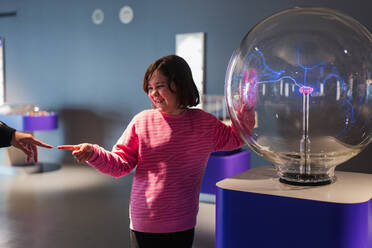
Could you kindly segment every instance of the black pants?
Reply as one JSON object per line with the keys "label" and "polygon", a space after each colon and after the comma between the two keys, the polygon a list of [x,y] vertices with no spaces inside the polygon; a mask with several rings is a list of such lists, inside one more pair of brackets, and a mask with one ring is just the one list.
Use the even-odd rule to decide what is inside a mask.
{"label": "black pants", "polygon": [[194,235],[194,228],[184,231],[179,232],[167,233],[146,233],[130,230],[130,234],[131,246],[133,248],[161,248],[165,247],[186,248],[191,248],[193,243]]}

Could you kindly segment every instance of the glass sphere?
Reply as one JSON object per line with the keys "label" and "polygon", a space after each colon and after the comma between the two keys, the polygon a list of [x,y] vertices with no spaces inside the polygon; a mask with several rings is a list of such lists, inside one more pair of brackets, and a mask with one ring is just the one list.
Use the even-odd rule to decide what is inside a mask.
{"label": "glass sphere", "polygon": [[335,10],[322,8],[298,7],[277,13],[265,19],[252,28],[245,36],[231,57],[226,73],[225,86],[225,95],[231,120],[242,137],[253,150],[274,164],[282,181],[295,184],[326,184],[333,181],[335,167],[356,155],[371,142],[372,100],[372,35],[366,28],[353,18]]}

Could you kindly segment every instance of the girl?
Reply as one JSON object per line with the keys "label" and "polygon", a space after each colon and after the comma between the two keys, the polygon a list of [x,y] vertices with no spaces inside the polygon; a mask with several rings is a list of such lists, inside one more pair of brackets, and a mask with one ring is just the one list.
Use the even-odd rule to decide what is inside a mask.
{"label": "girl", "polygon": [[145,74],[143,82],[143,89],[151,100],[154,109],[143,111],[136,115],[126,129],[111,152],[104,149],[100,146],[86,143],[78,145],[66,146],[58,146],[59,149],[73,150],[72,154],[80,162],[86,162],[101,172],[117,178],[128,174],[136,167],[133,179],[130,202],[130,234],[132,247],[192,247],[199,201],[199,195],[205,167],[210,153],[220,150],[231,150],[239,148],[244,143],[234,128],[225,125],[213,115],[202,110],[188,107],[196,106],[199,102],[199,95],[189,67],[185,60],[175,55],[170,55],[159,59],[149,66]]}

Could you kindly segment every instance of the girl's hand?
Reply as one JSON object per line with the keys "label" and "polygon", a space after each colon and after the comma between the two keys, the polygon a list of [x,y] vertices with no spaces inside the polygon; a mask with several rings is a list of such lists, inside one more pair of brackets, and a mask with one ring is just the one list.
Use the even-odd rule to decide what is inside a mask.
{"label": "girl's hand", "polygon": [[93,145],[88,143],[82,143],[84,144],[74,145],[66,145],[58,146],[58,149],[67,150],[71,150],[73,151],[72,154],[79,163],[82,163],[90,160],[90,159],[93,155],[94,154]]}
{"label": "girl's hand", "polygon": [[237,116],[239,120],[240,128],[241,126],[242,131],[249,136],[252,136],[252,131],[255,126],[255,115],[254,106],[252,107],[247,104],[242,104],[237,111]]}

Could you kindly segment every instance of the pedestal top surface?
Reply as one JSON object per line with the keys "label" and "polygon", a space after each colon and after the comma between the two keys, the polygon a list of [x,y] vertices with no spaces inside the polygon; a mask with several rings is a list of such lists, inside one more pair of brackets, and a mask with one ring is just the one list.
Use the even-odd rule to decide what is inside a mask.
{"label": "pedestal top surface", "polygon": [[224,189],[246,192],[270,195],[319,201],[337,203],[360,203],[368,201],[372,198],[372,175],[370,174],[335,171],[336,179],[332,184],[321,186],[295,186],[279,182],[279,178],[275,169],[273,166],[261,166],[246,171],[237,175],[223,180],[217,183],[217,187]]}

